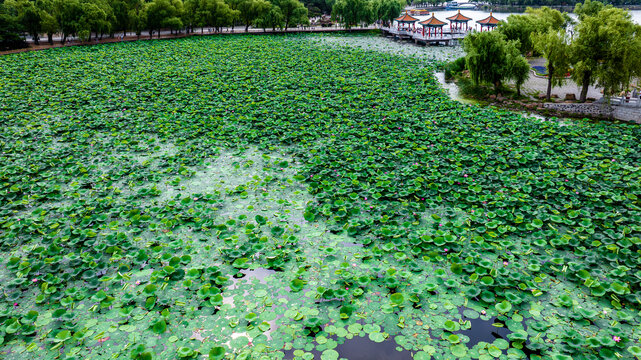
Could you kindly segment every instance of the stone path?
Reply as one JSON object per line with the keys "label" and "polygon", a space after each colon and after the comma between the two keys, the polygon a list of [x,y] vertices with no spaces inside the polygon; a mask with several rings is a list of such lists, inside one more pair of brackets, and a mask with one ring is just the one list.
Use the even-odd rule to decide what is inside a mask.
{"label": "stone path", "polygon": [[[532,95],[536,95],[538,93],[545,94],[547,91],[547,78],[540,77],[536,76],[531,72],[529,79],[524,84],[522,87],[523,93]],[[565,80],[563,85],[557,87],[553,87],[551,93],[558,95],[559,98],[564,99],[566,94],[573,93],[578,100],[581,89],[570,79]],[[601,99],[602,95],[601,90],[591,85],[588,89],[587,98]],[[545,66],[546,62],[545,58],[533,58],[528,60],[531,66]]]}

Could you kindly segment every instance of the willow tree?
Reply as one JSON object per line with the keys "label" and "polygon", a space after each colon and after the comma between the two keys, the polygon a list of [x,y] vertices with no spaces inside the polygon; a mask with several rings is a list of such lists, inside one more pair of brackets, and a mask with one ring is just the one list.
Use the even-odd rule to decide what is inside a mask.
{"label": "willow tree", "polygon": [[337,0],[334,5],[332,11],[332,17],[340,21],[348,29],[360,23],[367,23],[371,21],[373,13],[371,4],[366,0]]}
{"label": "willow tree", "polygon": [[551,28],[543,33],[536,33],[532,34],[532,42],[535,50],[541,54],[546,60],[546,64],[548,75],[548,80],[546,98],[549,101],[551,97],[551,90],[553,86],[557,86],[562,84],[569,67],[569,60],[570,48],[568,42],[568,38],[565,30],[555,30]]}
{"label": "willow tree", "polygon": [[521,96],[521,87],[529,77],[530,71],[530,66],[524,56],[523,57],[519,50],[518,42],[509,41],[506,50],[506,58],[505,77],[508,79],[513,80],[517,91],[517,95]]}
{"label": "willow tree", "polygon": [[308,10],[300,1],[296,0],[273,0],[272,3],[277,6],[280,10],[283,16],[283,20],[286,31],[289,26],[293,25],[304,24],[309,24],[308,14]]}
{"label": "willow tree", "polygon": [[271,9],[271,3],[265,0],[241,0],[238,4],[236,9],[240,12],[240,19],[244,22],[245,26],[245,32],[248,32],[250,24],[252,26],[257,19],[266,13]]}
{"label": "willow tree", "polygon": [[513,80],[516,86],[518,95],[520,95],[520,89],[522,85],[529,76],[529,65],[524,57],[520,54],[518,41],[507,41],[504,35],[496,31],[474,33],[465,37],[463,45],[466,52],[466,66],[475,85],[482,83],[489,83],[494,85],[495,91],[499,91],[503,81],[508,80]]}
{"label": "willow tree", "polygon": [[392,23],[395,18],[399,16],[405,5],[405,1],[399,0],[374,0],[372,4],[374,17],[378,20],[380,20],[385,22]]}
{"label": "willow tree", "polygon": [[572,78],[581,88],[579,100],[585,102],[589,86],[596,84],[604,88],[604,94],[609,95],[626,88],[632,76],[639,76],[640,69],[641,53],[639,49],[641,38],[641,28],[632,21],[630,15],[627,11],[609,6],[599,6],[597,2],[592,2],[588,5],[578,9],[581,21],[576,27],[576,35],[573,40],[571,56],[574,64]]}

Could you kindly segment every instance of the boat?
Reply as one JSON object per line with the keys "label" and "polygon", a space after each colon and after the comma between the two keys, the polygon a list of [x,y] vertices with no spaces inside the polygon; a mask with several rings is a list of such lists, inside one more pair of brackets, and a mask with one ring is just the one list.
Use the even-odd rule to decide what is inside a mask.
{"label": "boat", "polygon": [[412,9],[408,11],[409,14],[413,16],[426,16],[430,14],[430,13],[428,10],[424,9]]}
{"label": "boat", "polygon": [[474,3],[459,3],[455,1],[450,2],[446,3],[446,9],[450,10],[457,9],[469,10],[473,10],[477,8],[477,5]]}

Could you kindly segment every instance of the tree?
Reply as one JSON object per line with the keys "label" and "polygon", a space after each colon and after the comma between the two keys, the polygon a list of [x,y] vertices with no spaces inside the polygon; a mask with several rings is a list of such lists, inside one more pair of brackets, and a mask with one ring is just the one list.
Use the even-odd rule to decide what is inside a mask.
{"label": "tree", "polygon": [[360,23],[366,22],[367,23],[371,22],[372,16],[372,9],[369,2],[366,0],[337,0],[333,7],[332,16],[340,21],[348,29]]}
{"label": "tree", "polygon": [[543,7],[535,9],[528,7],[524,15],[510,15],[506,21],[499,23],[498,30],[505,35],[507,40],[519,40],[519,49],[523,54],[534,51],[530,35],[536,32],[541,33],[545,32],[549,29],[559,30],[567,28],[572,21],[566,13],[562,13],[557,10],[551,9],[547,7]]}
{"label": "tree", "polygon": [[60,27],[57,20],[55,12],[56,8],[55,4],[53,0],[40,0],[38,4],[41,14],[41,27],[43,32],[47,34],[48,42],[49,44],[53,45],[53,34],[59,31]]}
{"label": "tree", "polygon": [[518,42],[512,41],[507,42],[506,55],[506,71],[505,76],[506,78],[514,81],[518,96],[521,96],[521,87],[525,81],[529,78],[530,66],[526,59],[522,55],[519,50],[519,46]]}
{"label": "tree", "polygon": [[240,13],[240,19],[244,22],[245,26],[245,32],[249,32],[248,31],[249,26],[253,24],[256,19],[271,9],[271,3],[265,0],[241,0],[237,5],[237,9]]}
{"label": "tree", "polygon": [[26,47],[27,45],[23,38],[19,36],[20,30],[20,26],[17,19],[17,11],[14,9],[9,7],[0,1],[0,51],[2,51]]}
{"label": "tree", "polygon": [[117,31],[122,31],[126,37],[127,30],[131,27],[130,21],[131,19],[129,15],[130,10],[128,5],[126,1],[122,0],[112,0],[111,2],[112,12],[113,10],[114,21],[112,24],[112,30]]}
{"label": "tree", "polygon": [[503,80],[513,80],[516,86],[518,95],[520,95],[520,88],[529,76],[530,67],[526,59],[520,54],[518,41],[506,41],[505,36],[498,32],[493,31],[491,32],[481,32],[468,35],[464,40],[464,48],[467,54],[465,58],[466,65],[475,84],[478,85],[483,82],[487,82],[493,84],[497,92],[500,88],[501,84]]}
{"label": "tree", "polygon": [[284,25],[284,17],[280,8],[275,5],[271,5],[269,11],[264,14],[256,20],[256,26],[264,28],[262,29],[271,28],[274,32],[276,29],[276,27],[282,28]]}
{"label": "tree", "polygon": [[145,6],[141,0],[134,0],[128,2],[128,9],[129,7],[128,15],[129,19],[128,21],[132,29],[139,38],[143,31],[146,27],[147,21],[147,14]]}
{"label": "tree", "polygon": [[55,5],[55,12],[57,21],[63,34],[61,41],[63,45],[69,35],[77,34],[81,26],[80,22],[84,12],[83,8],[79,0],[56,0]]}
{"label": "tree", "polygon": [[405,5],[405,1],[401,0],[374,0],[373,7],[374,17],[378,20],[391,23],[395,18],[399,16]]}
{"label": "tree", "polygon": [[587,93],[589,86],[597,83],[604,88],[604,94],[609,95],[628,85],[630,77],[635,76],[636,71],[640,66],[636,65],[641,57],[638,53],[639,39],[640,33],[637,26],[632,21],[628,12],[604,5],[595,1],[587,2],[581,6],[577,6],[580,22],[576,27],[576,35],[572,42],[571,53],[573,68],[572,78],[581,88],[579,100],[583,102],[587,99]]}
{"label": "tree", "polygon": [[17,11],[17,18],[20,25],[33,39],[35,44],[39,45],[39,35],[42,29],[41,24],[41,13],[34,3],[28,0],[7,0],[6,5],[13,8]]}
{"label": "tree", "polygon": [[625,10],[614,8],[605,8],[598,13],[597,18],[602,18],[607,19],[607,23],[604,23],[599,32],[603,36],[606,41],[603,58],[598,67],[596,73],[596,80],[598,85],[603,88],[604,95],[608,97],[622,91],[626,91],[630,83],[631,78],[641,76],[641,26],[637,25],[632,22],[630,14]]}
{"label": "tree", "polygon": [[228,4],[222,0],[201,0],[200,7],[200,11],[203,22],[206,25],[214,27],[218,32],[222,26],[227,26],[233,23],[234,20],[238,18],[240,12],[232,9],[229,4]]}
{"label": "tree", "polygon": [[309,22],[307,15],[307,10],[301,2],[297,0],[274,0],[273,4],[279,7],[283,16],[283,20],[286,31],[290,25],[305,24]]}
{"label": "tree", "polygon": [[[606,7],[605,4],[596,0],[592,1],[593,0],[585,0],[585,3],[577,3],[574,9],[574,13],[578,15],[579,20],[583,20],[587,16],[596,16],[600,11]],[[611,7],[611,4],[606,6]]]}
{"label": "tree", "polygon": [[83,14],[80,19],[80,24],[81,30],[85,35],[88,31],[88,40],[91,40],[91,33],[95,31],[97,39],[99,33],[101,38],[103,33],[111,33],[112,25],[115,21],[112,8],[107,2],[106,0],[85,0],[81,3]]}
{"label": "tree", "polygon": [[193,34],[194,26],[203,26],[204,24],[202,13],[200,10],[200,0],[184,0],[184,7],[183,16],[182,20],[187,28],[187,32],[191,31]]}
{"label": "tree", "polygon": [[151,38],[154,30],[158,30],[158,38],[160,38],[160,33],[162,28],[167,27],[171,28],[173,30],[182,27],[182,23],[180,19],[182,8],[182,2],[178,1],[160,0],[155,0],[152,2],[147,4],[146,10],[147,20],[147,25],[149,32]]}
{"label": "tree", "polygon": [[502,80],[505,78],[505,68],[507,64],[507,44],[503,35],[498,31],[472,33],[464,38],[463,46],[466,53],[466,65],[473,81],[476,85],[485,82],[493,84],[496,91],[500,88]]}
{"label": "tree", "polygon": [[535,20],[537,30],[542,32],[548,29],[559,30],[566,29],[574,21],[567,14],[551,8],[544,6],[539,8],[532,8],[528,7],[526,10],[526,14],[532,16]]}
{"label": "tree", "polygon": [[331,4],[325,0],[302,0],[302,2],[309,11],[309,16],[319,16],[323,14],[330,14],[332,9],[333,3]]}
{"label": "tree", "polygon": [[537,30],[537,26],[534,17],[526,14],[527,15],[509,15],[506,21],[498,23],[498,31],[502,33],[509,40],[518,41],[520,53],[526,53],[531,52],[533,49],[530,35]]}
{"label": "tree", "polygon": [[549,101],[551,97],[551,90],[553,86],[560,85],[563,81],[568,70],[569,64],[569,48],[568,39],[565,30],[555,30],[551,28],[545,33],[536,33],[532,34],[532,40],[534,48],[537,51],[546,59],[546,64],[548,75],[548,81],[546,98]]}

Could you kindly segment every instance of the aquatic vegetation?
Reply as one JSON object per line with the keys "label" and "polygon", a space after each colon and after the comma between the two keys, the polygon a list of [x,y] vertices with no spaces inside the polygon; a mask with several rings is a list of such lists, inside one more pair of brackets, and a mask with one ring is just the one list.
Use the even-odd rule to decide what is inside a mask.
{"label": "aquatic vegetation", "polygon": [[4,123],[0,137],[0,245],[1,257],[0,354],[7,358],[102,359],[112,357],[139,359],[311,358],[334,359],[351,355],[350,346],[392,350],[399,358],[434,359],[607,359],[640,357],[641,241],[641,131],[637,125],[578,121],[566,126],[496,109],[461,104],[448,98],[433,76],[433,58],[411,60],[397,55],[350,46],[322,46],[314,36],[229,36],[74,47],[0,57],[0,117]]}

